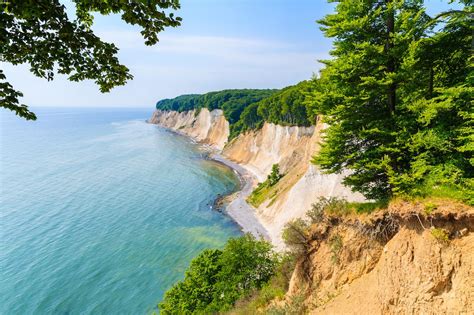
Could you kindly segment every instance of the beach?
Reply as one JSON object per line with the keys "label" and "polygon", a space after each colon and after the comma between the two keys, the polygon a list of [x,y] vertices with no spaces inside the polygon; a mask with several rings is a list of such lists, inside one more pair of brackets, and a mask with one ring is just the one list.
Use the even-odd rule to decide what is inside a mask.
{"label": "beach", "polygon": [[226,213],[240,226],[243,232],[251,234],[258,238],[263,238],[268,241],[272,241],[267,231],[258,219],[255,212],[255,209],[246,202],[247,197],[251,194],[253,188],[257,181],[256,177],[238,164],[228,160],[221,155],[213,152],[208,158],[223,164],[232,169],[238,176],[241,182],[241,190],[235,193],[231,201],[227,205],[225,209]]}

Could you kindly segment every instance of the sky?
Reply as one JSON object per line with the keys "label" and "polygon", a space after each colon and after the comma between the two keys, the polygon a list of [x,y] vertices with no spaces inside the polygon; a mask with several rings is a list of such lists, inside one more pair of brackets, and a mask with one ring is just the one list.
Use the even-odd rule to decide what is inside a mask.
{"label": "sky", "polygon": [[[23,92],[22,103],[32,106],[85,107],[152,107],[159,99],[175,97],[182,94],[201,93],[225,89],[246,88],[282,88],[310,78],[322,67],[318,60],[328,58],[332,40],[324,37],[315,21],[332,12],[334,5],[322,0],[181,0],[181,9],[175,14],[183,18],[182,26],[175,28],[169,28],[159,34],[160,42],[154,46],[145,46],[138,27],[131,26],[122,21],[119,16],[96,16],[93,29],[103,40],[114,43],[120,48],[119,60],[129,68],[134,78],[124,86],[114,88],[111,92],[103,94],[92,81],[70,82],[65,76],[57,75],[51,82],[32,76],[27,65],[14,66],[1,64],[8,79],[16,89]],[[428,11],[437,12],[445,8],[447,0],[429,0]],[[71,16],[74,15],[72,2],[60,0],[67,6]]]}

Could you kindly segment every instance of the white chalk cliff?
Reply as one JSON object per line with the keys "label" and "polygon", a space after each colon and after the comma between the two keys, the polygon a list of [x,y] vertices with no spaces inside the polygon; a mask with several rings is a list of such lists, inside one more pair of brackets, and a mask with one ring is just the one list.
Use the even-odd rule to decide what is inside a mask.
{"label": "white chalk cliff", "polygon": [[363,201],[364,197],[358,193],[354,193],[347,187],[341,184],[344,174],[324,174],[310,162],[313,156],[319,149],[319,145],[323,128],[323,122],[317,122],[315,126],[308,127],[286,126],[281,126],[269,123],[265,123],[261,129],[244,133],[227,143],[229,132],[229,124],[226,120],[221,110],[212,110],[203,109],[196,115],[195,110],[182,113],[156,110],[149,122],[177,131],[192,138],[201,143],[210,145],[219,150],[224,157],[240,165],[255,176],[257,182],[263,182],[270,172],[273,164],[279,163],[281,173],[286,174],[275,187],[275,194],[256,209],[256,215],[266,229],[272,241],[278,248],[282,248],[281,233],[286,222],[296,218],[303,217],[307,210],[321,197],[329,197],[333,196],[344,197],[351,201]]}

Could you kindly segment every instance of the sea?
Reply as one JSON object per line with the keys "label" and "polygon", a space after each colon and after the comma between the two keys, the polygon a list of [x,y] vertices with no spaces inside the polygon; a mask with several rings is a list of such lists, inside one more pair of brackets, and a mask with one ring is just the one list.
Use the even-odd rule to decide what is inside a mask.
{"label": "sea", "polygon": [[165,291],[182,278],[190,261],[204,249],[222,247],[228,239],[241,235],[239,227],[225,214],[212,209],[213,201],[219,196],[228,194],[238,189],[239,180],[230,169],[207,159],[205,150],[188,139],[146,122],[154,108],[138,109],[110,108],[39,108],[33,108],[38,117],[37,121],[26,121],[4,109],[0,110],[0,314],[147,314],[158,312],[157,305],[163,297]]}

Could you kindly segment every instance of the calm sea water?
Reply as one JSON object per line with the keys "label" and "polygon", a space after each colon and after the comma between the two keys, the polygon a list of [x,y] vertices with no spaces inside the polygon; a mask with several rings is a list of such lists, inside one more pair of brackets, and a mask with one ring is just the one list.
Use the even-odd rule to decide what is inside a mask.
{"label": "calm sea water", "polygon": [[144,122],[152,110],[110,109],[43,109],[36,109],[39,120],[35,122],[26,122],[4,110],[0,111],[1,134],[0,275],[0,314],[145,314],[153,311],[165,290],[182,277],[190,260],[205,248],[222,246],[229,237],[240,234],[238,227],[227,217],[210,209],[209,204],[220,194],[228,193],[237,188],[238,180],[231,171],[202,158],[202,152],[186,139]]}

